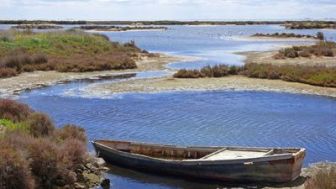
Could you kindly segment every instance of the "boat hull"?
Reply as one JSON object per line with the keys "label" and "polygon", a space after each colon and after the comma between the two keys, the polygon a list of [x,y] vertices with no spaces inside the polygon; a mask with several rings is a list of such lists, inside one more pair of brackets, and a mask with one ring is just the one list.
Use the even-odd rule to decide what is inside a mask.
{"label": "boat hull", "polygon": [[282,183],[292,181],[299,177],[304,157],[304,153],[302,153],[297,156],[290,156],[274,157],[249,160],[236,160],[214,161],[173,161],[134,155],[130,153],[121,152],[98,143],[93,143],[97,153],[102,158],[109,163],[120,166],[145,172],[155,173],[169,175],[186,178],[213,180],[229,182],[259,182]]}

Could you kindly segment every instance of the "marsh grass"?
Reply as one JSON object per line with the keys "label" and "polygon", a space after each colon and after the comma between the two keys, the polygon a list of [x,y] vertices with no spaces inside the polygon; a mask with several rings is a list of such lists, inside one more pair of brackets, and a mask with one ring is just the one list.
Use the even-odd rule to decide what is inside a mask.
{"label": "marsh grass", "polygon": [[280,79],[285,81],[296,82],[326,87],[336,87],[336,67],[314,66],[290,65],[281,65],[281,66],[270,64],[258,64],[252,63],[244,65],[244,70],[241,74],[245,75],[245,76],[253,78],[272,79]]}
{"label": "marsh grass", "polygon": [[47,71],[52,70],[63,72],[77,72],[98,71],[116,69],[133,69],[137,67],[135,61],[140,53],[146,55],[150,55],[150,53],[143,51],[132,42],[121,44],[117,42],[110,42],[107,36],[99,34],[91,34],[75,30],[52,32],[34,33],[30,31],[23,31],[9,30],[0,32],[0,77],[9,77],[14,76],[23,72],[29,72],[39,70]]}
{"label": "marsh grass", "polygon": [[243,75],[251,78],[272,79],[278,79],[291,82],[298,82],[313,85],[327,87],[336,87],[336,67],[315,66],[293,65],[285,65],[263,64],[249,63],[242,67],[221,65],[217,66],[207,66],[199,70],[190,70],[182,69],[176,72],[172,77],[179,78],[202,78],[207,77],[211,78],[216,77],[223,77],[231,75]]}

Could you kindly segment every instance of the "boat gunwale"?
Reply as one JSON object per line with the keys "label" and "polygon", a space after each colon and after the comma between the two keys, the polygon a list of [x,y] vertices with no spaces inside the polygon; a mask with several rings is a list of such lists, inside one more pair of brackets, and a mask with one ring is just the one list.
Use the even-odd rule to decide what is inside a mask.
{"label": "boat gunwale", "polygon": [[[188,165],[198,164],[196,165],[211,164],[221,164],[244,163],[249,163],[269,161],[283,160],[288,159],[299,157],[300,155],[305,153],[305,148],[282,148],[260,147],[246,147],[232,146],[228,147],[220,146],[211,146],[207,147],[195,146],[188,146],[184,147],[173,145],[168,145],[152,144],[140,142],[123,141],[107,140],[96,140],[92,142],[93,144],[105,148],[105,150],[114,152],[115,153],[129,158],[133,158],[146,160],[155,161],[167,163],[176,163]],[[257,157],[245,158],[233,159],[217,160],[195,159],[187,160],[189,159],[181,160],[169,159],[159,158],[141,154],[135,153],[125,152],[108,146],[98,142],[105,142],[125,143],[141,145],[153,146],[164,147],[176,148],[185,149],[208,149],[215,148],[213,149],[224,148],[250,150],[270,150],[274,149],[287,150],[297,150],[297,152],[291,153],[277,154],[265,156]]]}

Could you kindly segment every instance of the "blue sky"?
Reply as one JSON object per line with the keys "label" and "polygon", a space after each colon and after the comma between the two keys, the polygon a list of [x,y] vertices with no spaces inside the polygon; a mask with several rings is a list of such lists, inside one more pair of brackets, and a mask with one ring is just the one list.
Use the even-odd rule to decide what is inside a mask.
{"label": "blue sky", "polygon": [[332,19],[336,20],[336,0],[0,0],[0,19],[41,19],[64,20],[286,20],[309,19]]}

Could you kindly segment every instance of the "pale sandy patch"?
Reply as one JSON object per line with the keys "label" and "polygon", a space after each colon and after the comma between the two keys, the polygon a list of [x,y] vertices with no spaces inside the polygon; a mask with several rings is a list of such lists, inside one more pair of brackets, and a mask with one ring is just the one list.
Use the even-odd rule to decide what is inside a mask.
{"label": "pale sandy patch", "polygon": [[198,91],[221,90],[231,90],[254,91],[266,91],[283,92],[304,94],[321,95],[325,96],[336,97],[336,88],[319,87],[300,83],[288,82],[280,80],[272,80],[248,78],[243,76],[228,76],[230,77],[216,78],[185,79],[167,78],[145,79],[131,80],[110,84],[100,84],[94,85],[85,89],[85,95],[91,95],[98,96],[102,94],[112,94],[136,92],[142,92],[147,93],[171,91]]}

